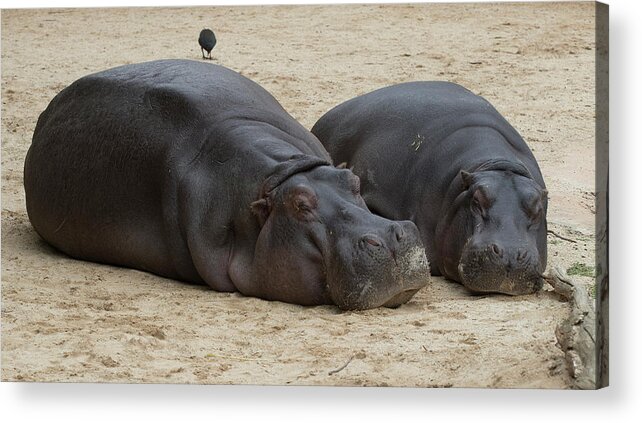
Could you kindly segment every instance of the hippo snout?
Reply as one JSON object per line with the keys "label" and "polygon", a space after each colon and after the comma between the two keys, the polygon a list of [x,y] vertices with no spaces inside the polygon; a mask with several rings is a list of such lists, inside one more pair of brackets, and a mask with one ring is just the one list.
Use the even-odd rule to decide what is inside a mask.
{"label": "hippo snout", "polygon": [[[358,241],[358,249],[368,251],[386,250],[390,252],[394,258],[397,254],[399,250],[410,245],[421,245],[418,231],[415,225],[409,222],[393,222],[384,229],[378,233],[370,232],[362,236]],[[408,227],[405,230],[404,226]]]}
{"label": "hippo snout", "polygon": [[481,246],[469,247],[464,250],[458,268],[460,279],[464,286],[474,291],[481,292],[496,292],[511,295],[521,295],[534,293],[542,288],[543,283],[537,251],[526,245],[512,245],[494,241]]}
{"label": "hippo snout", "polygon": [[491,243],[487,249],[487,253],[491,258],[499,263],[499,265],[504,265],[509,270],[521,266],[527,265],[529,261],[529,256],[531,255],[527,248],[521,247],[517,247],[513,250],[505,254],[505,249],[498,243]]}
{"label": "hippo snout", "polygon": [[506,249],[501,244],[493,242],[489,244],[486,248],[480,249],[474,253],[481,257],[482,260],[486,259],[491,263],[504,268],[508,271],[522,267],[527,267],[529,264],[529,256],[532,256],[526,247],[517,247]]}
{"label": "hippo snout", "polygon": [[430,282],[430,270],[428,261],[416,226],[410,221],[393,222],[382,219],[384,223],[377,221],[377,225],[372,225],[358,236],[350,259],[351,275],[341,278],[348,283],[342,285],[342,295],[336,304],[343,309],[364,309],[382,306],[389,307],[397,307],[409,301],[417,291]]}
{"label": "hippo snout", "polygon": [[[363,251],[370,252],[375,254],[380,253],[384,254],[387,252],[391,255],[393,259],[396,259],[399,249],[403,247],[406,242],[406,234],[401,224],[393,222],[388,227],[379,233],[375,233],[371,232],[367,233],[360,238],[357,243],[357,248]],[[412,238],[408,241],[412,244],[418,242],[418,237],[415,241]]]}

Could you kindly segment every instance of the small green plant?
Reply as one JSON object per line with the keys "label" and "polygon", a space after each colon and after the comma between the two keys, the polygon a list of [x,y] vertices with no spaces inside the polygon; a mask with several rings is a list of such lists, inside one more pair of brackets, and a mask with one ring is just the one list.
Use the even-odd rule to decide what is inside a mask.
{"label": "small green plant", "polygon": [[589,266],[582,263],[576,262],[567,269],[567,273],[570,277],[575,275],[579,276],[594,277],[595,268],[593,266]]}

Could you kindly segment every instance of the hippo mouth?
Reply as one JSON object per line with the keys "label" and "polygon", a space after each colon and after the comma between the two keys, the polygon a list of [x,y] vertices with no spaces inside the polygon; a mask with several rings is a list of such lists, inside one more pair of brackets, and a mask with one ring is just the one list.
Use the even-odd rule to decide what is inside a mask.
{"label": "hippo mouth", "polygon": [[461,283],[467,288],[472,291],[482,293],[498,293],[515,296],[532,294],[540,290],[543,286],[543,276],[532,268],[507,270],[503,269],[483,269],[460,262],[458,269]]}
{"label": "hippo mouth", "polygon": [[406,303],[421,289],[419,288],[415,289],[411,289],[401,292],[392,298],[382,305],[383,307],[392,308],[397,308]]}
{"label": "hippo mouth", "polygon": [[538,255],[535,251],[531,251],[523,247],[514,249],[517,253],[503,253],[498,255],[492,244],[484,248],[470,248],[470,238],[465,245],[457,269],[457,280],[471,291],[481,293],[497,293],[515,296],[532,294],[542,289],[544,280],[542,274],[539,261],[535,259]]}
{"label": "hippo mouth", "polygon": [[430,267],[423,248],[419,247],[411,247],[384,269],[380,268],[378,273],[373,272],[361,273],[354,280],[359,288],[345,296],[345,300],[336,304],[342,309],[349,310],[360,310],[381,307],[396,308],[407,302],[422,288],[430,282]]}

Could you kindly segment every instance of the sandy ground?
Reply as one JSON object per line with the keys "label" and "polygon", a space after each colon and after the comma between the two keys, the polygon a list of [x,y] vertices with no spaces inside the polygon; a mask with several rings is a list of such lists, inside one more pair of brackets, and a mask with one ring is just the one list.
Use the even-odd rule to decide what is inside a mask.
{"label": "sandy ground", "polygon": [[525,137],[538,159],[550,191],[549,228],[575,242],[549,236],[549,266],[594,265],[594,4],[462,4],[181,8],[169,9],[2,10],[2,381],[72,381],[402,386],[437,387],[519,387],[570,388],[562,351],[556,345],[554,329],[570,310],[550,289],[529,297],[471,296],[460,285],[438,278],[401,308],[344,313],[333,307],[302,307],[211,291],[138,271],[72,260],[49,248],[32,230],[25,211],[22,177],[23,162],[38,115],[57,92],[83,75],[122,64],[165,58],[201,59],[196,37],[203,27],[212,27],[220,40],[213,53],[215,61],[240,72],[266,87],[308,129],[326,110],[347,99],[385,85],[412,80],[451,80],[489,99]]}

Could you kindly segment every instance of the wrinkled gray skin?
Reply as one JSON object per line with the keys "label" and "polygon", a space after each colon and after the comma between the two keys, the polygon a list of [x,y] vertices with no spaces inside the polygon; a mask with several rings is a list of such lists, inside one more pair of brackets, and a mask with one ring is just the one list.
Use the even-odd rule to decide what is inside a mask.
{"label": "wrinkled gray skin", "polygon": [[334,304],[345,310],[401,305],[429,280],[429,270],[416,226],[411,222],[394,222],[370,213],[359,193],[359,180],[351,171],[330,166],[330,158],[317,139],[297,122],[262,87],[232,71],[219,66],[183,60],[165,60],[119,67],[82,78],[58,94],[39,118],[25,164],[24,180],[28,215],[35,229],[46,241],[72,257],[141,269],[171,278],[207,284],[217,291],[239,291],[245,295],[305,305]]}
{"label": "wrinkled gray skin", "polygon": [[547,256],[546,235],[547,191],[539,168],[530,150],[518,133],[487,101],[456,84],[445,82],[411,82],[388,87],[354,98],[332,109],[315,124],[312,131],[323,143],[336,163],[345,162],[362,180],[362,195],[371,211],[391,219],[409,219],[417,224],[434,275],[444,275],[477,292],[496,292],[515,295],[532,293],[540,289]]}

